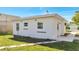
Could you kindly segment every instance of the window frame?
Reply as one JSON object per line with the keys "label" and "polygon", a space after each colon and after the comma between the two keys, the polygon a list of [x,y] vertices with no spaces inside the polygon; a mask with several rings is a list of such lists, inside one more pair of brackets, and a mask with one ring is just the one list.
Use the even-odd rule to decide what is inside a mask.
{"label": "window frame", "polygon": [[19,23],[16,23],[16,31],[19,31],[20,27],[19,29]]}
{"label": "window frame", "polygon": [[24,27],[28,27],[28,23],[26,22],[24,22]]}
{"label": "window frame", "polygon": [[59,30],[59,22],[57,25],[57,30]]}
{"label": "window frame", "polygon": [[43,23],[42,22],[38,22],[37,25],[38,30],[39,29],[43,29]]}

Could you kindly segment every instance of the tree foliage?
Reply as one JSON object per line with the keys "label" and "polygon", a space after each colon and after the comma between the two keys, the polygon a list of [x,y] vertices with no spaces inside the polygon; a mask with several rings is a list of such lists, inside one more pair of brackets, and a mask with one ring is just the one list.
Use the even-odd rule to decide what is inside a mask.
{"label": "tree foliage", "polygon": [[79,11],[76,11],[74,16],[73,16],[72,20],[75,24],[79,24]]}

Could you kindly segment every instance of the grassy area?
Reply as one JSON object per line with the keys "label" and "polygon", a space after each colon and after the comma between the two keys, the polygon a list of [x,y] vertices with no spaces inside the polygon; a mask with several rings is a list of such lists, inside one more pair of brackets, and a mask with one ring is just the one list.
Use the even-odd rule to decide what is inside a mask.
{"label": "grassy area", "polygon": [[47,47],[47,46],[40,45],[37,45],[33,46],[21,47],[16,48],[4,49],[1,51],[58,51],[59,49]]}
{"label": "grassy area", "polygon": [[[59,42],[46,44],[38,45],[32,46],[22,47],[14,48],[4,49],[1,51],[61,51],[59,50],[65,51],[63,50],[68,51],[79,51],[79,41],[75,41],[71,42]],[[0,46],[13,45],[20,44],[27,43],[27,44],[32,42],[36,42],[35,39],[31,38],[28,38],[24,39],[26,38],[21,39],[23,38],[19,39],[13,39],[13,36],[11,35],[0,35]],[[37,41],[39,41],[38,38]]]}
{"label": "grassy area", "polygon": [[72,42],[60,42],[47,44],[39,45],[31,46],[25,47],[21,47],[8,49],[4,49],[4,50],[11,51],[61,51],[59,50],[64,51],[79,51],[79,41],[76,41]]}
{"label": "grassy area", "polygon": [[16,41],[12,39],[14,37],[11,35],[0,35],[0,46],[7,46],[12,45],[21,44],[25,42]]}

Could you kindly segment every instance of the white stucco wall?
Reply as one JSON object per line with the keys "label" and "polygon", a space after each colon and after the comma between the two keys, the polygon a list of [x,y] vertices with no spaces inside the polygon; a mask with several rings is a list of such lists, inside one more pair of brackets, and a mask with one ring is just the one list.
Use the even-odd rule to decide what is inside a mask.
{"label": "white stucco wall", "polygon": [[[47,17],[49,18],[45,18],[31,19],[22,21],[18,21],[13,23],[13,34],[15,35],[28,36],[38,38],[42,38],[51,39],[55,39],[58,35],[62,35],[64,32],[64,23],[58,19],[54,17]],[[44,26],[43,25],[43,29],[39,29],[37,28],[37,24],[38,22],[42,22]],[[16,23],[20,23],[20,29],[17,33],[16,29]],[[59,30],[58,32],[57,30],[57,23],[60,23]],[[28,23],[28,27],[24,27],[24,23],[27,22]],[[46,33],[38,33],[38,31],[42,31]],[[27,30],[24,30],[24,28],[27,28]]]}

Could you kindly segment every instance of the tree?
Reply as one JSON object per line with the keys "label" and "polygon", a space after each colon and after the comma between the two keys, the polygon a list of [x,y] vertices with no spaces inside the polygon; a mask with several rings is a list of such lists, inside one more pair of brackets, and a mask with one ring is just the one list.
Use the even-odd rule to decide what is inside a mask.
{"label": "tree", "polygon": [[73,22],[78,25],[79,23],[79,11],[76,11],[75,14],[72,19]]}

